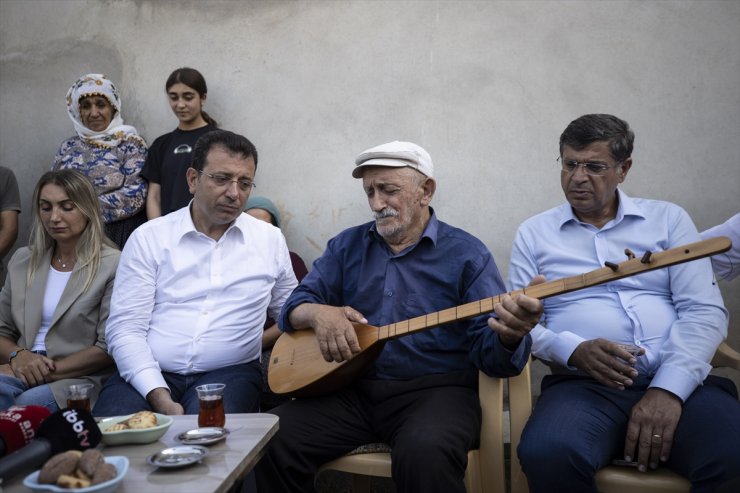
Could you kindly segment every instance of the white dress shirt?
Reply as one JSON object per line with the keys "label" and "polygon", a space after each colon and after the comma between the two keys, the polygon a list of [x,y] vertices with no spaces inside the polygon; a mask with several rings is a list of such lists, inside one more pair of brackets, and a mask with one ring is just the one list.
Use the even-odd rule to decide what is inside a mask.
{"label": "white dress shirt", "polygon": [[276,320],[284,302],[297,285],[285,239],[278,228],[242,213],[217,242],[196,230],[188,206],[138,227],[128,240],[122,253],[115,281],[106,333],[109,351],[116,363],[121,376],[143,396],[158,387],[167,387],[161,371],[183,374],[199,373],[252,361],[260,357],[263,328],[267,313]]}

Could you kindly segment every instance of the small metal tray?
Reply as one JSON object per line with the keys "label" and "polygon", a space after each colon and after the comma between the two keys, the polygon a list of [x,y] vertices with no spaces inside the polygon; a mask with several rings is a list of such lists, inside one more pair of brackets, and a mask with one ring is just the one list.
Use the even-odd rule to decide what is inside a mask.
{"label": "small metal tray", "polygon": [[228,436],[229,432],[227,429],[218,427],[205,427],[191,430],[181,433],[175,437],[178,442],[189,445],[209,445],[220,441],[224,439]]}
{"label": "small metal tray", "polygon": [[201,461],[208,454],[208,450],[204,447],[196,445],[184,445],[167,448],[149,456],[146,459],[148,463],[154,466],[164,468],[179,468],[188,466]]}

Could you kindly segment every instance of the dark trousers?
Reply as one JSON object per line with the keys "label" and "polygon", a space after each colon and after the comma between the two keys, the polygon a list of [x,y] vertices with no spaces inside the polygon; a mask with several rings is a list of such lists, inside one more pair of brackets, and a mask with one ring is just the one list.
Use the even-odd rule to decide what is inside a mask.
{"label": "dark trousers", "polygon": [[[638,378],[633,386],[623,391],[609,388],[587,377],[552,375],[543,380],[541,395],[523,433],[518,453],[531,493],[596,492],[594,474],[615,459],[623,459],[626,429],[631,409],[644,394],[649,382],[648,378]],[[734,384],[727,379],[709,376],[684,403],[669,459],[664,466],[688,478],[693,483],[692,492],[712,492],[725,481],[740,474],[740,404]]]}
{"label": "dark trousers", "polygon": [[428,376],[406,381],[363,380],[333,395],[291,401],[269,411],[280,417],[280,428],[265,454],[256,467],[257,486],[260,493],[298,492],[313,492],[314,475],[320,465],[344,454],[363,444],[382,442],[392,446],[392,475],[399,492],[451,493],[464,491],[463,478],[467,463],[467,452],[477,447],[481,425],[480,406],[477,389],[477,371]]}
{"label": "dark trousers", "polygon": [[[183,406],[185,414],[199,414],[199,402],[195,386],[212,383],[222,383],[226,385],[224,393],[224,407],[226,413],[246,413],[258,411],[262,380],[261,367],[258,359],[248,363],[230,366],[203,373],[184,375],[166,372],[161,372],[170,390],[172,399]],[[117,416],[130,414],[143,410],[153,410],[148,401],[132,386],[124,381],[117,370],[105,383],[93,409],[93,416]]]}

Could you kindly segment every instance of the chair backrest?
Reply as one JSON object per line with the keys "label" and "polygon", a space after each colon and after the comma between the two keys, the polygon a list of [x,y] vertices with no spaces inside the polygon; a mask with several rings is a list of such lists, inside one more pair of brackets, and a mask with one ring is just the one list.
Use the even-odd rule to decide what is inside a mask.
{"label": "chair backrest", "polygon": [[517,450],[522,432],[532,410],[531,365],[531,358],[522,372],[517,376],[508,378],[509,404],[510,432],[511,447],[510,451],[511,493],[528,493],[528,485],[517,455]]}
{"label": "chair backrest", "polygon": [[726,342],[722,342],[718,348],[713,358],[711,363],[713,367],[728,367],[740,371],[740,353],[731,348]]}
{"label": "chair backrest", "polygon": [[[479,394],[482,412],[480,443],[478,451],[478,464],[472,464],[469,459],[467,477],[475,474],[474,468],[478,468],[478,474],[480,478],[480,490],[485,493],[505,493],[505,477],[503,401],[503,379],[489,376],[479,371]],[[474,491],[474,488],[469,488],[469,491]]]}

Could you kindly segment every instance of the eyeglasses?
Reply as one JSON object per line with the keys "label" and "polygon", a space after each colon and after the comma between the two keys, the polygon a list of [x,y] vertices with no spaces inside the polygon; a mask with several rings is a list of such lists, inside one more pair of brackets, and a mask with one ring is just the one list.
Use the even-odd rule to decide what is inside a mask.
{"label": "eyeglasses", "polygon": [[572,160],[564,160],[559,156],[556,161],[560,164],[563,172],[568,173],[574,173],[577,168],[582,167],[586,174],[592,176],[602,176],[610,169],[619,165],[622,163],[617,163],[613,166],[601,163],[591,162],[579,162]]}
{"label": "eyeglasses", "polygon": [[245,192],[257,186],[253,181],[244,179],[233,179],[229,176],[218,174],[210,174],[205,172],[201,170],[195,170],[211,179],[217,187],[226,187],[231,185],[231,183],[236,183],[238,187],[241,191]]}

